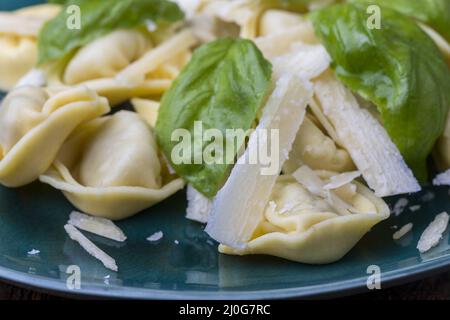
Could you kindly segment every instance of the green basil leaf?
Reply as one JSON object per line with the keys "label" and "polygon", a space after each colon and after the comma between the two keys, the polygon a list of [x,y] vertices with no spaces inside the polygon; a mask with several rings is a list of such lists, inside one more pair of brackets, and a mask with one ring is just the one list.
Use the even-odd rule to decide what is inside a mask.
{"label": "green basil leaf", "polygon": [[383,125],[409,165],[421,181],[427,177],[426,160],[437,139],[443,131],[450,102],[450,72],[441,54],[435,44],[417,25],[414,21],[395,11],[388,9],[383,10],[380,29],[372,29],[367,25],[368,16],[365,6],[347,4],[333,6],[313,12],[311,16],[316,32],[332,57],[333,62],[332,66],[337,77],[352,90],[376,105],[381,114]]}
{"label": "green basil leaf", "polygon": [[[203,164],[175,164],[172,160],[171,153],[178,141],[172,141],[172,133],[177,129],[187,129],[194,138],[195,121],[201,121],[201,130],[212,129],[218,129],[222,133],[223,141],[231,145],[235,143],[226,133],[226,129],[241,129],[245,131],[251,128],[262,105],[270,87],[271,71],[271,64],[263,56],[254,43],[248,40],[240,39],[223,38],[202,46],[195,51],[190,61],[162,98],[156,128],[158,142],[166,158],[170,160],[175,171],[198,190],[208,197],[213,197],[226,180],[232,165],[226,163],[224,154],[223,163]],[[203,142],[201,146],[201,153],[209,142]],[[233,158],[237,155],[235,151]]]}
{"label": "green basil leaf", "polygon": [[450,42],[450,0],[373,0],[351,0],[351,2],[358,3],[364,3],[368,5],[373,4],[383,7],[390,8],[400,12],[408,16],[416,19],[428,25],[443,36],[446,40]]}
{"label": "green basil leaf", "polygon": [[81,27],[78,29],[68,29],[67,22],[70,14],[64,9],[53,19],[46,23],[40,32],[38,39],[39,54],[38,65],[56,59],[62,59],[76,49],[114,30],[121,28],[134,28],[144,24],[147,20],[151,20],[155,22],[166,21],[173,22],[183,18],[183,13],[176,3],[165,0],[88,0],[74,0],[69,3],[79,5],[81,16],[80,14]]}

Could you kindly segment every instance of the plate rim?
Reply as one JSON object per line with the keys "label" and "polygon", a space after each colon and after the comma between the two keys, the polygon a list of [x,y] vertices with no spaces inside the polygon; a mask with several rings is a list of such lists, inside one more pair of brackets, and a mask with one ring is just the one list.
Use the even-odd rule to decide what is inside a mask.
{"label": "plate rim", "polygon": [[[193,290],[184,290],[156,289],[122,286],[91,285],[85,289],[71,290],[65,287],[63,281],[43,276],[34,275],[0,266],[0,280],[23,287],[33,288],[59,296],[65,296],[82,298],[93,297],[108,299],[168,300],[242,300],[293,299],[298,298],[305,299],[322,298],[326,297],[333,298],[346,296],[363,292],[370,292],[366,286],[367,277],[362,277],[341,281],[337,281],[326,284],[320,284],[287,288],[264,290],[207,290],[203,291]],[[382,289],[422,279],[432,275],[436,275],[450,270],[450,254],[428,261],[407,267],[395,269],[381,274]]]}

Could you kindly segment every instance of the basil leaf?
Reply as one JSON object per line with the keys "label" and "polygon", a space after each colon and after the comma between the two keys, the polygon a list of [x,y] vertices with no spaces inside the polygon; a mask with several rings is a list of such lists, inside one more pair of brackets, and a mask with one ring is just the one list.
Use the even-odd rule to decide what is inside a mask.
{"label": "basil leaf", "polygon": [[[262,105],[270,86],[271,72],[271,66],[251,40],[223,38],[202,46],[195,51],[190,61],[162,98],[156,128],[158,142],[166,158],[170,160],[175,171],[198,190],[208,197],[213,197],[226,180],[232,165],[228,165],[224,154],[222,159],[224,163],[203,164],[176,164],[172,161],[171,154],[174,147],[179,142],[170,140],[175,129],[187,129],[194,138],[195,121],[201,121],[201,127],[203,131],[207,129],[218,129],[222,133],[223,141],[231,145],[235,143],[234,139],[226,135],[226,129],[241,129],[245,131],[251,128]],[[203,142],[201,146],[201,152],[203,152],[208,142]],[[234,151],[233,159],[237,156]]]}
{"label": "basil leaf", "polygon": [[183,13],[176,3],[165,0],[88,0],[74,0],[69,3],[79,5],[80,13],[81,29],[68,29],[67,22],[70,15],[64,9],[53,19],[45,24],[39,33],[38,42],[39,52],[38,65],[52,60],[61,59],[76,49],[114,30],[121,28],[133,28],[144,24],[147,20],[151,20],[155,22],[166,21],[173,22],[183,18]]}
{"label": "basil leaf", "polygon": [[426,160],[437,139],[443,131],[450,102],[450,72],[441,54],[435,44],[417,25],[414,21],[395,11],[384,8],[381,23],[381,29],[370,29],[367,23],[368,16],[365,6],[347,4],[333,6],[313,12],[311,16],[316,32],[332,57],[333,62],[332,66],[337,77],[352,90],[376,105],[381,114],[383,125],[409,165],[421,181],[427,177]]}
{"label": "basil leaf", "polygon": [[450,0],[413,0],[415,1],[407,0],[351,0],[351,2],[358,3],[365,3],[368,5],[373,4],[396,10],[408,16],[416,19],[428,25],[443,36],[446,40],[450,42]]}

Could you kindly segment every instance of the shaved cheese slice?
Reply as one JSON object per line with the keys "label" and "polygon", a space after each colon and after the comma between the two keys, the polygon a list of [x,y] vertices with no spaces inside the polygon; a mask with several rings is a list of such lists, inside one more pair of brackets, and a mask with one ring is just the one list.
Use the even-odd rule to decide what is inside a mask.
{"label": "shaved cheese slice", "polygon": [[127,238],[121,229],[116,226],[112,221],[108,219],[90,216],[77,211],[73,211],[70,215],[69,224],[74,226],[78,228],[98,235],[107,238],[121,242],[124,242]]}
{"label": "shaved cheese slice", "polygon": [[331,190],[339,188],[351,182],[355,179],[362,175],[360,171],[353,171],[351,172],[345,172],[341,174],[333,176],[329,179],[329,183],[324,186],[324,189]]}
{"label": "shaved cheese slice", "polygon": [[326,193],[324,189],[324,183],[316,173],[311,169],[307,165],[300,167],[297,171],[292,174],[294,178],[310,192],[315,195],[326,197]]}
{"label": "shaved cheese slice", "polygon": [[339,146],[343,147],[343,144],[338,135],[335,129],[331,123],[328,118],[326,118],[322,111],[320,106],[318,104],[314,98],[310,103],[309,106],[310,109],[318,121],[328,134]]}
{"label": "shaved cheese slice", "polygon": [[315,81],[315,94],[325,115],[332,123],[341,141],[351,156],[355,164],[368,184],[370,188],[374,190],[376,195],[381,197],[405,193],[419,192],[421,188],[410,169],[406,164],[397,147],[392,141],[383,127],[366,109],[360,108],[356,99],[351,92],[347,89],[330,73],[326,73]]}
{"label": "shaved cheese slice", "polygon": [[412,230],[413,226],[413,223],[409,223],[405,225],[393,234],[393,238],[394,240],[398,240],[402,238],[405,235]]}
{"label": "shaved cheese slice", "polygon": [[79,243],[81,247],[87,251],[91,255],[97,259],[102,262],[105,267],[113,271],[117,272],[118,268],[115,260],[99,248],[93,243],[88,239],[78,230],[72,225],[66,224],[64,228],[71,239]]}
{"label": "shaved cheese slice", "polygon": [[433,180],[433,185],[437,186],[446,185],[450,185],[450,170],[448,170],[444,172],[437,175]]}
{"label": "shaved cheese slice", "polygon": [[348,215],[352,213],[353,212],[357,212],[357,210],[351,205],[345,201],[333,192],[331,190],[327,190],[327,195],[326,199],[329,204],[334,208],[335,208],[337,212],[341,215]]}
{"label": "shaved cheese slice", "polygon": [[267,59],[271,59],[277,56],[285,54],[289,52],[293,43],[298,42],[309,44],[318,44],[320,43],[318,39],[315,34],[314,27],[310,21],[304,21],[295,27],[283,30],[283,32],[277,33],[262,37],[259,37],[254,40],[255,43],[262,52]]}
{"label": "shaved cheese slice", "polygon": [[446,229],[449,222],[449,216],[446,212],[442,212],[436,216],[434,220],[430,224],[424,231],[421,236],[417,245],[417,249],[422,253],[426,252],[433,247],[437,245],[442,237],[442,235]]}
{"label": "shaved cheese slice", "polygon": [[405,209],[409,202],[410,201],[406,198],[400,198],[395,204],[393,209],[392,212],[393,212],[395,216],[399,216]]}
{"label": "shaved cheese slice", "polygon": [[[275,88],[266,105],[260,122],[255,132],[250,137],[248,147],[233,169],[229,178],[214,200],[212,212],[205,230],[212,238],[231,247],[244,247],[263,218],[263,213],[282,166],[286,160],[300,126],[304,119],[307,105],[312,96],[312,88],[310,82],[297,76],[291,75],[285,75],[278,80]],[[278,157],[277,174],[263,175],[262,170],[264,169],[262,164],[246,164],[244,159],[248,159],[251,152],[258,149],[258,130],[268,130],[279,129],[279,152],[271,158]]]}
{"label": "shaved cheese slice", "polygon": [[146,238],[147,241],[152,242],[156,242],[162,239],[164,235],[162,231],[158,231],[156,232],[150,236]]}
{"label": "shaved cheese slice", "polygon": [[325,183],[315,171],[308,167],[309,166],[304,165],[291,175],[311,193],[324,199],[333,208],[341,215],[347,215],[357,211],[356,209],[342,199],[336,194],[333,191],[325,189]]}
{"label": "shaved cheese slice", "polygon": [[212,201],[196,190],[193,186],[189,184],[187,188],[187,196],[188,204],[186,218],[195,221],[202,223],[206,223],[210,214],[212,206]]}
{"label": "shaved cheese slice", "polygon": [[282,56],[277,57],[273,59],[273,72],[275,78],[279,78],[282,74],[289,73],[301,73],[309,79],[313,79],[317,77],[329,68],[331,62],[331,58],[325,48],[321,45],[311,45],[298,43],[293,46],[291,52]]}
{"label": "shaved cheese slice", "polygon": [[159,46],[148,52],[142,57],[128,66],[116,76],[119,82],[132,85],[141,83],[145,81],[145,76],[149,73],[155,70],[164,63],[174,58],[196,44],[198,40],[190,29],[187,29],[170,38]]}

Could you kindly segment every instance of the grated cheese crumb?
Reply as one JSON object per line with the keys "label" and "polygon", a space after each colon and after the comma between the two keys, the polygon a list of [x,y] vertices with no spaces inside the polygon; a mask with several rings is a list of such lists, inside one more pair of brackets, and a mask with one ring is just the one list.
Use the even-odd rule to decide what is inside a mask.
{"label": "grated cheese crumb", "polygon": [[155,242],[158,241],[163,238],[163,233],[162,231],[158,231],[151,235],[152,236],[147,237],[147,240],[151,242]]}
{"label": "grated cheese crumb", "polygon": [[450,170],[448,170],[444,172],[437,175],[433,180],[433,185],[438,186],[446,185],[450,185]]}
{"label": "grated cheese crumb", "polygon": [[409,209],[411,212],[415,212],[421,209],[421,205],[412,205],[414,206],[410,206]]}
{"label": "grated cheese crumb", "polygon": [[397,231],[393,234],[393,238],[394,240],[398,240],[404,236],[405,235],[412,230],[413,226],[413,224],[412,223],[408,223],[402,227]]}
{"label": "grated cheese crumb", "polygon": [[433,247],[437,245],[442,237],[442,235],[446,229],[449,221],[449,216],[446,211],[441,213],[435,216],[435,218],[430,224],[423,232],[417,245],[417,249],[422,253],[423,253],[429,250]]}
{"label": "grated cheese crumb", "polygon": [[407,198],[400,198],[395,204],[393,210],[393,214],[394,212],[395,216],[399,216],[404,210],[408,204],[409,202]]}
{"label": "grated cheese crumb", "polygon": [[40,250],[33,249],[30,251],[26,253],[29,255],[38,255],[40,252]]}

